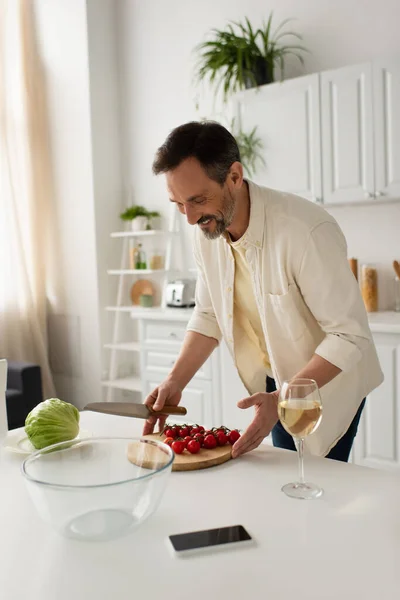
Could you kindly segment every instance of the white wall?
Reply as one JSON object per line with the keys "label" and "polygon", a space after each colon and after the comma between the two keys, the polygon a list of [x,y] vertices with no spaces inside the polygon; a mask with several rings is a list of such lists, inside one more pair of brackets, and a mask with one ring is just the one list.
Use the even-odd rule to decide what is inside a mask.
{"label": "white wall", "polygon": [[[86,0],[89,62],[91,121],[92,160],[93,168],[94,202],[98,289],[100,304],[100,338],[102,343],[112,341],[112,315],[104,310],[105,305],[116,305],[117,279],[107,275],[107,268],[118,268],[120,264],[122,246],[120,241],[111,239],[110,232],[121,230],[122,224],[119,215],[123,206],[122,172],[121,163],[122,156],[121,147],[121,118],[119,87],[119,72],[117,58],[117,36],[115,0]],[[102,366],[103,378],[107,378],[109,350],[102,350]]]}
{"label": "white wall", "polygon": [[121,206],[121,183],[119,167],[118,88],[116,77],[114,12],[112,0],[35,0],[36,27],[46,78],[54,177],[54,239],[56,259],[52,260],[49,293],[51,315],[49,321],[50,351],[57,392],[60,397],[81,407],[89,401],[98,400],[101,394],[101,335],[107,336],[106,317],[102,306],[107,304],[108,285],[104,271],[114,258],[108,233],[119,226],[117,215]]}
{"label": "white wall", "polygon": [[[294,76],[370,60],[379,55],[400,53],[400,37],[398,31],[400,16],[400,3],[396,0],[383,0],[376,2],[361,0],[277,0],[266,3],[262,0],[203,0],[199,2],[195,0],[119,0],[117,6],[120,35],[119,39],[124,131],[124,174],[125,186],[133,188],[135,200],[165,210],[167,203],[163,179],[152,177],[151,166],[154,153],[172,127],[199,116],[195,109],[196,91],[192,83],[194,58],[193,50],[211,27],[224,27],[229,19],[242,19],[245,15],[256,24],[267,18],[270,10],[274,11],[275,26],[285,18],[296,17],[293,28],[304,36],[304,43],[311,52],[306,58],[305,70],[301,71],[296,63],[289,63],[286,76]],[[375,261],[382,270],[381,279],[387,284],[389,262],[396,256],[400,259],[399,233],[394,224],[400,210],[397,205],[365,208],[338,208],[331,211],[344,230],[348,241],[350,253],[361,260]],[[387,287],[381,295],[381,308],[387,308],[391,305]],[[203,93],[201,113],[209,115],[210,99]]]}

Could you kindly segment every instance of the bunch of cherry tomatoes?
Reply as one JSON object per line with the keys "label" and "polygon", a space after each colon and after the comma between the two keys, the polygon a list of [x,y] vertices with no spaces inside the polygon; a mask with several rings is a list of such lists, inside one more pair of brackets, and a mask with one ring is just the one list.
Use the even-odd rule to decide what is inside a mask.
{"label": "bunch of cherry tomatoes", "polygon": [[173,449],[176,454],[182,454],[185,449],[192,454],[197,454],[201,448],[209,449],[213,449],[218,446],[223,446],[229,443],[232,445],[240,438],[240,434],[238,430],[231,430],[223,426],[206,431],[204,427],[197,425],[172,425],[168,424],[162,432],[166,437],[163,442],[167,444]]}

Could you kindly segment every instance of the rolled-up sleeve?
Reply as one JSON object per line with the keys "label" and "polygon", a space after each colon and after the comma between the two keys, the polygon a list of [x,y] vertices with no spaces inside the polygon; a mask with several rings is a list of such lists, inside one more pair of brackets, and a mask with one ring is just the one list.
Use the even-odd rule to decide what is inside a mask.
{"label": "rolled-up sleeve", "polygon": [[314,352],[344,371],[350,371],[361,358],[364,351],[372,342],[367,316],[358,284],[348,264],[346,241],[338,225],[333,222],[324,222],[313,229],[307,242],[301,263],[297,283],[305,302],[326,335]]}
{"label": "rolled-up sleeve", "polygon": [[202,265],[201,259],[194,243],[193,251],[198,271],[196,286],[195,303],[195,308],[187,327],[187,331],[193,331],[215,339],[220,342],[222,336],[213,307],[209,290]]}

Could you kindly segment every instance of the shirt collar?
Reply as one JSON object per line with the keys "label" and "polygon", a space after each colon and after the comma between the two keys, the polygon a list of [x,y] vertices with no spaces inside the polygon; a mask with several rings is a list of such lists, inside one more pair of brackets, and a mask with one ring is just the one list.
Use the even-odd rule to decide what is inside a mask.
{"label": "shirt collar", "polygon": [[[241,246],[253,246],[259,248],[261,248],[263,244],[264,228],[264,223],[263,204],[260,198],[260,187],[251,181],[246,179],[249,189],[250,207],[250,215],[248,228],[239,240]],[[231,244],[229,236],[226,232],[226,241]]]}

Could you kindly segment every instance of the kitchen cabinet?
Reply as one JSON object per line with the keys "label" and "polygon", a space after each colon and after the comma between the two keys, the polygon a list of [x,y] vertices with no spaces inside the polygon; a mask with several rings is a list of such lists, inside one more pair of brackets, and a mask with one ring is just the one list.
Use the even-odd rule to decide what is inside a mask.
{"label": "kitchen cabinet", "polygon": [[347,67],[321,73],[321,117],[322,139],[323,189],[323,198],[325,203],[339,203],[363,201],[367,198],[373,198],[375,189],[373,145],[374,143],[372,93],[372,63]]}
{"label": "kitchen cabinet", "polygon": [[373,86],[375,154],[375,193],[377,197],[400,197],[400,59],[390,58],[386,60],[375,61],[373,67]]}
{"label": "kitchen cabinet", "polygon": [[[165,379],[176,361],[183,341],[189,316],[186,311],[177,313],[180,309],[168,309],[140,319],[139,329],[140,347],[141,376],[143,393],[143,400]],[[181,403],[188,409],[188,417],[173,417],[173,421],[182,421],[188,420],[209,426],[219,425],[221,421],[220,378],[220,362],[217,350],[204,364],[189,383],[183,392]],[[174,321],[168,319],[168,314],[173,314]]]}
{"label": "kitchen cabinet", "polygon": [[263,146],[261,154],[265,164],[258,166],[256,180],[262,185],[298,194],[312,201],[320,200],[322,195],[321,182],[321,158],[319,84],[319,74],[314,74],[264,86],[243,92],[238,96],[235,108],[242,130],[247,133],[256,127],[257,136],[261,138]]}
{"label": "kitchen cabinet", "polygon": [[224,342],[222,341],[218,350],[221,368],[221,399],[222,423],[228,427],[244,430],[250,423],[254,415],[254,409],[250,408],[244,410],[237,407],[237,402],[242,399],[248,397],[248,393],[240,378],[229,351]]}
{"label": "kitchen cabinet", "polygon": [[295,193],[310,200],[330,204],[356,203],[389,198],[400,198],[400,57],[391,57],[377,61],[344,67],[243,91],[236,97],[234,110],[243,132],[248,133],[254,128],[263,145],[261,155],[265,164],[258,163],[255,178],[258,183],[273,188]]}
{"label": "kitchen cabinet", "polygon": [[378,355],[385,378],[384,382],[368,396],[360,423],[353,450],[353,460],[355,464],[386,469],[400,470],[400,333],[382,333],[376,332],[374,338]]}

